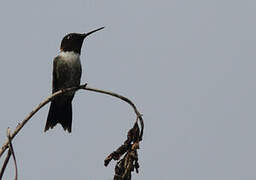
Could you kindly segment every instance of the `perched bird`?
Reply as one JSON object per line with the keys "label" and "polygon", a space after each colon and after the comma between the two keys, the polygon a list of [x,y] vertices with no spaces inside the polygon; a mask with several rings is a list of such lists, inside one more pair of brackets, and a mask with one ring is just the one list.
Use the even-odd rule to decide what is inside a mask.
{"label": "perched bird", "polygon": [[[60,52],[58,56],[54,58],[53,63],[53,72],[52,89],[52,93],[65,88],[79,86],[81,77],[82,70],[80,60],[80,54],[82,45],[85,38],[89,35],[104,28],[105,27],[100,28],[92,31],[88,33],[78,34],[80,33],[71,33],[65,36],[62,40],[60,48]],[[70,134],[72,125],[72,102],[75,92],[71,92],[60,96],[56,97],[51,103],[44,131],[46,131],[50,128],[52,128],[58,123],[62,124],[63,129],[68,131]]]}

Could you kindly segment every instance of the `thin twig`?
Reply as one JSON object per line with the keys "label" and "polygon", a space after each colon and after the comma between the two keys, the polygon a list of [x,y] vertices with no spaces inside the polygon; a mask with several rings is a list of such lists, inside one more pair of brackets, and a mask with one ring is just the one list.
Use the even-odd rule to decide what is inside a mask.
{"label": "thin twig", "polygon": [[[23,127],[29,120],[32,116],[44,106],[57,96],[58,96],[67,92],[79,90],[78,89],[84,88],[87,84],[83,84],[85,85],[80,85],[79,87],[65,88],[67,89],[60,90],[54,93],[50,96],[48,97],[42,102],[33,110],[29,113],[27,117],[20,123],[19,123],[14,131],[10,136],[10,139],[13,139]],[[4,152],[8,147],[8,142],[10,141],[8,141],[1,147],[0,152],[0,159]]]}
{"label": "thin twig", "polygon": [[11,152],[9,148],[8,153],[6,157],[2,168],[0,174],[0,180],[2,180],[2,178],[8,163],[11,155]]}
{"label": "thin twig", "polygon": [[[87,87],[87,84],[84,84],[77,87],[68,88],[61,90],[58,91],[53,94],[45,99],[45,100],[38,105],[34,110],[30,112],[26,118],[20,123],[18,125],[14,131],[10,136],[11,141],[19,132],[23,127],[29,120],[32,116],[44,106],[57,96],[72,91],[76,91],[80,89],[97,92],[110,95],[118,98],[126,102],[132,106],[136,114],[140,121],[141,127],[140,141],[142,139],[144,126],[142,115],[140,114],[135,105],[132,101],[127,98],[116,93],[111,92],[98,89],[92,88]],[[0,159],[2,155],[8,147],[9,141],[5,142],[7,143],[4,143],[0,150]]]}
{"label": "thin twig", "polygon": [[14,161],[15,167],[15,178],[13,179],[17,180],[18,178],[18,171],[16,159],[14,151],[12,144],[11,140],[12,141],[12,139],[10,137],[11,134],[10,129],[11,128],[7,128],[7,135],[9,142],[9,149],[12,155]]}
{"label": "thin twig", "polygon": [[129,99],[128,98],[113,92],[109,91],[102,90],[94,88],[92,88],[85,86],[87,87],[83,88],[82,89],[90,91],[92,91],[96,92],[110,95],[114,97],[116,97],[126,102],[131,105],[134,110],[134,111],[137,116],[136,122],[138,118],[140,121],[141,127],[140,142],[142,139],[144,127],[144,124],[142,116],[138,110],[133,102]]}

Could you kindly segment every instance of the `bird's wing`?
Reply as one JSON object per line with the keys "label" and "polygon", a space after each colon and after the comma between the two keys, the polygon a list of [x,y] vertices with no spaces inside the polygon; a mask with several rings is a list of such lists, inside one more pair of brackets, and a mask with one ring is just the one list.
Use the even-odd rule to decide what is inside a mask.
{"label": "bird's wing", "polygon": [[59,90],[58,82],[57,75],[57,68],[58,60],[58,56],[54,58],[53,63],[53,67],[52,82],[52,93],[54,93]]}

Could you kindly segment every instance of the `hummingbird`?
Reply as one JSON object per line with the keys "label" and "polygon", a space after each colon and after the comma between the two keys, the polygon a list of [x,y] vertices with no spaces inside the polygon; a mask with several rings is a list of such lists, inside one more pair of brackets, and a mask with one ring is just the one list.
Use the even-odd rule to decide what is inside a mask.
{"label": "hummingbird", "polygon": [[[83,42],[85,38],[91,34],[104,28],[104,26],[95,30],[91,31],[87,33],[72,33],[68,34],[62,39],[60,49],[60,53],[54,58],[53,63],[52,86],[52,94],[62,89],[72,87],[79,86],[82,72],[82,69],[80,59],[80,55]],[[72,101],[76,92],[70,92],[65,94],[58,96],[54,99],[51,102],[47,119],[44,131],[46,132],[49,128],[52,128],[59,123],[62,125],[63,129],[71,133],[72,123]]]}

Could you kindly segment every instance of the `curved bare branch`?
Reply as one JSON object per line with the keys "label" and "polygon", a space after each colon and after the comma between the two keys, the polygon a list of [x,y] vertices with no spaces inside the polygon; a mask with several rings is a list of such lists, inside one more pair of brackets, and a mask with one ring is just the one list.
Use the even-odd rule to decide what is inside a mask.
{"label": "curved bare branch", "polygon": [[[36,113],[44,106],[56,97],[62,94],[72,91],[76,91],[80,89],[101,93],[113,96],[118,98],[126,102],[130,105],[131,105],[135,112],[140,122],[141,128],[140,140],[142,140],[144,125],[142,116],[137,109],[134,103],[129,99],[116,93],[108,91],[98,89],[94,88],[87,87],[87,84],[84,84],[77,87],[65,88],[67,89],[60,90],[48,97],[32,110],[28,115],[22,122],[18,124],[16,128],[10,136],[10,140],[12,140],[19,132],[23,127],[32,117],[35,113]],[[9,143],[9,140],[2,145],[2,146],[0,150],[0,159],[2,155],[8,147]]]}

